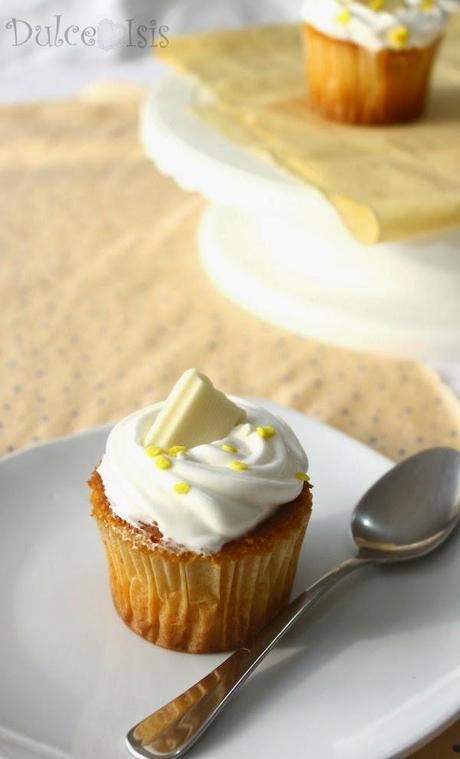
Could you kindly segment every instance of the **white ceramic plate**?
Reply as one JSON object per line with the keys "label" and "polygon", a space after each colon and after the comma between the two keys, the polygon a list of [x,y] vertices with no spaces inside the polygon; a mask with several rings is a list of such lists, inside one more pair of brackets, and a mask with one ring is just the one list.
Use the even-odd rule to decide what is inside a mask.
{"label": "white ceramic plate", "polygon": [[[85,481],[103,451],[107,426],[20,453],[0,461],[0,678],[0,757],[13,759],[127,759],[123,737],[130,726],[195,682],[222,660],[223,655],[188,655],[165,651],[142,640],[123,625],[111,605],[103,553],[96,527],[90,518]],[[189,755],[194,757],[273,759],[295,753],[320,759],[380,759],[403,753],[456,718],[460,705],[460,595],[457,588],[460,569],[460,539],[454,537],[440,553],[413,565],[395,568],[369,568],[345,581],[316,607],[271,655]],[[363,491],[391,465],[389,461],[359,443],[292,410],[265,403],[294,427],[310,456],[315,503],[296,581],[296,592],[353,551],[348,526],[350,512]]]}

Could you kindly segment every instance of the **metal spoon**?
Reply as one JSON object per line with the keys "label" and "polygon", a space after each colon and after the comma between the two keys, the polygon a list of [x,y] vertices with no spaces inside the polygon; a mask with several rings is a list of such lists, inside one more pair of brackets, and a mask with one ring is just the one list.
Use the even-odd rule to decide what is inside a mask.
{"label": "metal spoon", "polygon": [[389,563],[418,558],[431,552],[441,545],[458,524],[460,517],[460,453],[450,448],[434,448],[415,455],[390,470],[367,491],[353,511],[351,529],[358,551],[356,557],[347,560],[318,580],[281,611],[258,635],[247,648],[239,649],[199,682],[132,728],[127,735],[126,746],[133,756],[144,759],[178,757],[185,753],[204,732],[221,710],[270,651],[293,626],[306,610],[341,579],[356,569],[371,563]]}

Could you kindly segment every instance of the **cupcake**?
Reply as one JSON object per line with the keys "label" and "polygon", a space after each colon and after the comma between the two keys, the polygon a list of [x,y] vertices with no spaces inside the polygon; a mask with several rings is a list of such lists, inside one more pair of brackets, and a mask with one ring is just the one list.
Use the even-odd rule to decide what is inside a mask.
{"label": "cupcake", "polygon": [[305,41],[307,85],[311,107],[324,116],[338,121],[356,124],[389,124],[413,120],[422,113],[426,100],[432,66],[448,19],[446,0],[305,0],[302,12]]}
{"label": "cupcake", "polygon": [[191,369],[182,375],[165,402],[138,410],[116,424],[109,435],[104,456],[89,480],[92,508],[105,548],[114,606],[128,626],[147,640],[167,648],[190,652],[223,651],[243,645],[273,618],[289,598],[300,551],[311,508],[311,490],[307,473],[308,460],[298,440],[287,424],[264,409],[239,398],[229,398],[215,389],[205,376]]}

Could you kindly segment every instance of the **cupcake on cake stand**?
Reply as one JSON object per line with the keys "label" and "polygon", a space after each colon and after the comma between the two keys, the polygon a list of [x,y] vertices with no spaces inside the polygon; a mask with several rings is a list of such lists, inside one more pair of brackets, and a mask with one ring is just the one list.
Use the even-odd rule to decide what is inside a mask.
{"label": "cupcake on cake stand", "polygon": [[198,232],[200,256],[207,274],[218,289],[234,302],[261,318],[299,334],[360,349],[369,349],[438,362],[460,362],[460,228],[403,241],[366,246],[353,239],[330,204],[318,191],[219,134],[192,113],[191,106],[199,99],[198,89],[191,81],[169,76],[152,91],[143,109],[141,127],[144,148],[162,172],[173,177],[183,189],[200,193],[210,202],[201,219]]}

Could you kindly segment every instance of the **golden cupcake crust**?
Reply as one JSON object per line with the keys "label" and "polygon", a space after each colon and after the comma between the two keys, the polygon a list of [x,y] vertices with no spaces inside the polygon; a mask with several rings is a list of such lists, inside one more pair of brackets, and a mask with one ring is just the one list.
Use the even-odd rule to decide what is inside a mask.
{"label": "golden cupcake crust", "polygon": [[274,514],[245,536],[225,544],[219,552],[202,554],[189,551],[163,543],[163,536],[156,524],[135,527],[122,519],[113,512],[105,494],[103,482],[98,472],[94,470],[88,482],[92,507],[92,515],[99,521],[116,529],[125,540],[130,542],[136,549],[145,552],[157,551],[168,556],[170,560],[185,562],[195,561],[204,558],[217,563],[225,557],[238,559],[248,554],[257,555],[271,551],[274,544],[294,531],[301,529],[310,515],[312,505],[311,484],[305,481],[302,491],[296,499],[280,506]]}

